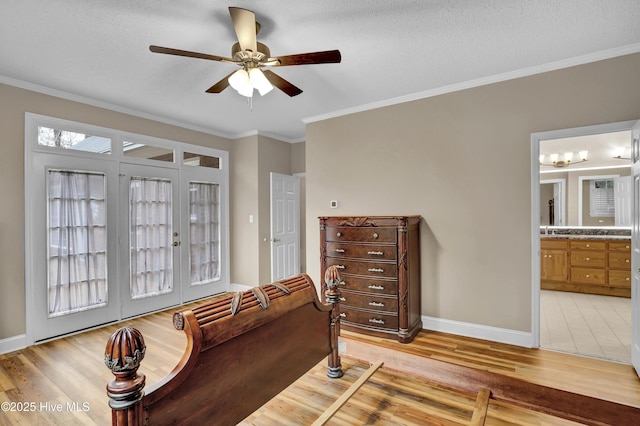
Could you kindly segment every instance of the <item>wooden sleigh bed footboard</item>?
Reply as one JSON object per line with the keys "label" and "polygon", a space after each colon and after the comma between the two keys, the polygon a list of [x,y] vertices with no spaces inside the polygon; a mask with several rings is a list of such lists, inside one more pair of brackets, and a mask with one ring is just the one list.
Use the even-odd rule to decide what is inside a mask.
{"label": "wooden sleigh bed footboard", "polygon": [[138,330],[126,327],[118,330],[112,335],[105,349],[105,362],[116,377],[106,386],[112,413],[112,425],[129,426],[163,424],[201,424],[234,425],[241,421],[304,374],[324,358],[328,358],[328,376],[333,378],[342,377],[342,368],[338,353],[339,311],[337,283],[340,279],[337,270],[328,270],[325,279],[329,285],[326,297],[328,304],[320,302],[312,280],[305,274],[289,279],[221,297],[190,310],[175,312],[173,319],[175,328],[183,330],[187,337],[187,348],[178,365],[160,382],[145,389],[145,377],[137,372],[145,352],[144,339]]}

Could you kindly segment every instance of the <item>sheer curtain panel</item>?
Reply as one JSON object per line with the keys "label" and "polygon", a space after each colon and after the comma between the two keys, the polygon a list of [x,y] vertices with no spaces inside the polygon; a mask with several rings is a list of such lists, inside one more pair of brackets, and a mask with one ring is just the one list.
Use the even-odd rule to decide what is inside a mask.
{"label": "sheer curtain panel", "polygon": [[60,171],[50,170],[47,178],[48,195],[48,304],[50,317],[101,306],[107,304],[107,265],[105,175],[101,174],[72,171]]}
{"label": "sheer curtain panel", "polygon": [[132,177],[130,183],[130,213],[131,295],[134,299],[171,292],[173,288],[172,205],[172,184],[170,180],[158,178]]}
{"label": "sheer curtain panel", "polygon": [[220,255],[219,188],[218,184],[190,182],[189,188],[190,202],[190,281],[191,285],[205,284],[220,278]]}

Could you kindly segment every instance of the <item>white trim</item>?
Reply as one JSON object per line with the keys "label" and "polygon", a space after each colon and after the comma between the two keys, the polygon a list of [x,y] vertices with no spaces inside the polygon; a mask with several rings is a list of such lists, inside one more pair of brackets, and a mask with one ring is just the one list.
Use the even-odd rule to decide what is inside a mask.
{"label": "white trim", "polygon": [[561,69],[617,57],[640,52],[640,43],[636,43],[620,47],[571,58],[540,65],[507,72],[483,78],[462,82],[394,98],[348,108],[301,119],[306,124],[329,119],[403,103],[482,86]]}
{"label": "white trim", "polygon": [[18,335],[0,340],[0,355],[19,350],[23,349],[27,347],[27,339],[26,334]]}
{"label": "white trim", "polygon": [[422,316],[423,328],[429,330],[442,332],[496,342],[531,348],[535,347],[532,333],[520,331],[462,322],[427,316]]}
{"label": "white trim", "polygon": [[555,226],[566,226],[566,178],[557,178],[559,179],[540,180],[540,184],[556,184],[556,183],[560,184],[560,189],[561,195],[560,200],[560,204],[559,208],[561,213],[560,218],[560,224]]}
{"label": "white trim", "polygon": [[19,88],[63,99],[113,111],[150,120],[204,133],[231,140],[237,139],[249,136],[258,135],[266,136],[283,142],[294,143],[304,141],[304,136],[299,138],[287,138],[283,136],[254,130],[238,133],[228,133],[207,127],[200,126],[166,117],[161,115],[149,113],[115,104],[76,94],[31,83],[6,76],[0,75],[0,83]]}
{"label": "white trim", "polygon": [[539,219],[540,203],[539,185],[540,179],[539,148],[541,140],[556,139],[632,130],[636,120],[611,123],[533,133],[531,133],[531,207],[532,211],[531,218],[531,287],[532,309],[531,315],[532,347],[540,347],[540,223]]}

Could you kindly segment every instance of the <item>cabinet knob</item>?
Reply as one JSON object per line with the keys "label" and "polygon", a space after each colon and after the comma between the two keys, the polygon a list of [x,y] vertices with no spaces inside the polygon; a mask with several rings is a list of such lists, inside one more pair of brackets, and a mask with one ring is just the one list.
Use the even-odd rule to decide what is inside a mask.
{"label": "cabinet knob", "polygon": [[378,233],[374,233],[373,236],[374,239],[378,239],[379,237]]}
{"label": "cabinet knob", "polygon": [[385,271],[381,268],[369,268],[368,271],[371,272],[378,273],[382,273]]}
{"label": "cabinet knob", "polygon": [[369,285],[368,288],[374,290],[384,290],[384,287],[379,285]]}
{"label": "cabinet knob", "polygon": [[590,278],[590,275],[588,274],[585,275],[586,278]]}
{"label": "cabinet knob", "polygon": [[345,269],[345,266],[343,265],[335,265],[336,268],[341,269]]}
{"label": "cabinet knob", "polygon": [[631,261],[629,259],[625,259],[625,263],[629,263]]}
{"label": "cabinet knob", "polygon": [[380,319],[376,319],[372,318],[374,319],[369,319],[369,322],[376,324],[378,324],[382,325],[386,322],[385,321]]}
{"label": "cabinet knob", "polygon": [[590,261],[590,258],[588,257],[585,258],[586,261]]}
{"label": "cabinet knob", "polygon": [[341,235],[341,232],[337,232],[336,235],[337,237],[341,237],[342,233]]}
{"label": "cabinet knob", "polygon": [[378,302],[369,302],[370,307],[371,306],[378,307],[384,307],[384,303]]}
{"label": "cabinet knob", "polygon": [[590,244],[586,244],[586,247],[590,247]]}
{"label": "cabinet knob", "polygon": [[346,251],[343,249],[335,249],[334,251],[338,253],[343,253]]}
{"label": "cabinet knob", "polygon": [[346,316],[346,313],[342,312],[344,313],[340,313],[339,316],[342,318],[346,318],[347,314]]}

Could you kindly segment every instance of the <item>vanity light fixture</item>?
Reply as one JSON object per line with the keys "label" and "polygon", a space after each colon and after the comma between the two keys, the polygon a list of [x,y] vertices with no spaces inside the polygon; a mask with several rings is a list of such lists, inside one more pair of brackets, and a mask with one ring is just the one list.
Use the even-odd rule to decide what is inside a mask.
{"label": "vanity light fixture", "polygon": [[631,160],[630,156],[624,156],[626,149],[625,147],[618,147],[613,150],[613,158],[616,159],[627,160]]}
{"label": "vanity light fixture", "polygon": [[543,154],[540,155],[539,160],[541,166],[550,166],[558,168],[562,168],[567,167],[574,164],[578,164],[587,161],[588,151],[580,151],[578,154],[579,161],[573,162],[574,152],[569,152],[562,154],[556,154],[558,153],[550,154],[549,157],[550,163],[545,163],[546,156]]}

